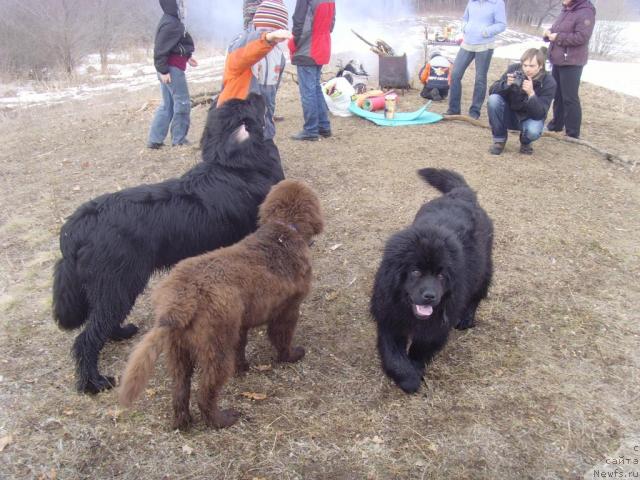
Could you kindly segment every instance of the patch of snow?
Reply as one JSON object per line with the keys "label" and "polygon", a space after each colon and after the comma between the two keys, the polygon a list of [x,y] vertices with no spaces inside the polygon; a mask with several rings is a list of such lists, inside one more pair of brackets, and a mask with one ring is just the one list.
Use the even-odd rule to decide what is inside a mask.
{"label": "patch of snow", "polygon": [[[5,84],[0,91],[0,107],[13,108],[28,107],[47,104],[56,104],[70,100],[79,100],[119,90],[136,91],[159,84],[154,66],[151,61],[147,63],[133,63],[127,64],[109,63],[110,75],[94,74],[90,75],[85,73],[91,67],[99,72],[99,55],[88,56],[87,62],[77,69],[77,73],[83,77],[89,77],[86,81],[74,86],[56,88],[54,82],[45,83],[29,82],[21,84]],[[199,64],[196,68],[188,67],[187,72],[187,80],[189,84],[211,83],[213,89],[213,83],[221,81],[224,62],[224,56],[219,55],[198,59]],[[115,55],[109,59],[115,61],[119,58]]]}
{"label": "patch of snow", "polygon": [[[135,59],[146,58],[146,62],[132,61],[129,54],[109,54],[109,75],[101,75],[99,54],[90,55],[77,70],[80,80],[79,86],[57,87],[55,82],[41,83],[33,82],[6,84],[0,85],[0,108],[22,108],[35,105],[59,103],[73,99],[82,99],[119,90],[133,91],[159,85],[153,63],[145,51],[140,51]],[[427,18],[411,17],[390,21],[369,20],[356,23],[337,23],[332,38],[333,55],[344,61],[356,58],[371,75],[376,76],[378,68],[378,59],[365,43],[353,34],[352,28],[373,44],[378,39],[383,39],[399,54],[407,53],[409,72],[415,74],[425,59],[425,27],[431,38],[436,28],[450,24],[459,29],[461,25],[460,20],[442,16],[435,16]],[[624,27],[619,53],[624,50],[628,62],[615,62],[590,60],[583,72],[582,80],[606,88],[640,98],[640,38],[637,34],[640,22],[620,22]],[[526,49],[539,47],[545,44],[540,38],[508,28],[497,39],[497,47],[493,56],[516,61]],[[194,84],[213,84],[221,80],[224,63],[224,54],[208,57],[198,57],[199,67],[187,69],[188,83]],[[459,47],[435,44],[428,47],[430,51],[437,49],[453,61]]]}

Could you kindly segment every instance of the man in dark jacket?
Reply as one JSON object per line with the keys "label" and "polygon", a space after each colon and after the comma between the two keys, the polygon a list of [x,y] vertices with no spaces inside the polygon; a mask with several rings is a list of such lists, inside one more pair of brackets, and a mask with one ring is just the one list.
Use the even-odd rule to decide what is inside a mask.
{"label": "man in dark jacket", "polygon": [[292,137],[296,140],[304,140],[317,141],[320,137],[331,137],[331,128],[328,116],[328,109],[322,93],[321,82],[321,67],[329,63],[331,52],[331,36],[335,22],[335,5],[334,0],[297,0],[293,20],[293,37],[289,43],[292,64],[296,65],[304,119],[304,126],[302,131]]}
{"label": "man in dark jacket", "polygon": [[194,43],[183,22],[185,15],[184,0],[159,0],[160,5],[164,13],[158,25],[155,38],[154,51],[154,63],[161,84],[162,104],[158,107],[152,122],[147,147],[154,149],[161,148],[171,125],[172,146],[188,144],[187,138],[190,122],[190,98],[185,73],[187,63],[193,67],[197,66],[197,62],[192,56],[194,49]]}
{"label": "man in dark jacket", "polygon": [[550,42],[549,53],[549,58],[552,65],[552,74],[558,86],[555,96],[553,107],[553,120],[549,122],[548,130],[561,132],[565,128],[568,136],[576,138],[580,137],[581,117],[581,108],[579,94],[580,81],[583,68],[588,60],[589,41],[594,30],[596,9],[589,0],[562,0],[562,11],[553,24],[550,30],[545,31],[543,36],[544,40]]}
{"label": "man in dark jacket", "polygon": [[488,104],[488,114],[493,136],[493,144],[489,150],[491,154],[500,155],[504,150],[508,134],[508,129],[520,131],[520,154],[533,154],[531,143],[540,137],[544,128],[544,121],[555,94],[556,84],[553,78],[545,70],[546,48],[542,49],[530,49],[524,52],[521,58],[521,63],[510,65],[503,76],[491,86]]}

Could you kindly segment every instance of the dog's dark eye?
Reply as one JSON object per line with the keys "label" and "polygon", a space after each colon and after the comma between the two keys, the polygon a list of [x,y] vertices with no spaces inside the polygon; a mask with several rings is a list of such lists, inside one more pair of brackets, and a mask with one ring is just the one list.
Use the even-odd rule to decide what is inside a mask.
{"label": "dog's dark eye", "polygon": [[422,272],[419,270],[415,270],[411,271],[411,277],[416,278],[418,278],[422,276]]}
{"label": "dog's dark eye", "polygon": [[444,281],[445,277],[443,273],[439,273],[437,276],[438,280],[443,281]]}

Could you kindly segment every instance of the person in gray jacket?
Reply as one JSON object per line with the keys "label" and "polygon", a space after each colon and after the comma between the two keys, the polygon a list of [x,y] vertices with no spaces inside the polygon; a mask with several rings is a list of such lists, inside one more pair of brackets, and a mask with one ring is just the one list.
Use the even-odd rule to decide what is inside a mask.
{"label": "person in gray jacket", "polygon": [[185,15],[184,0],[159,0],[160,5],[164,13],[159,22],[155,36],[154,49],[154,62],[161,88],[162,102],[156,111],[151,126],[147,144],[148,148],[155,149],[161,148],[171,126],[172,146],[188,144],[187,136],[190,124],[190,115],[191,103],[185,73],[187,64],[193,67],[197,66],[197,62],[192,56],[194,49],[194,43],[183,22]]}

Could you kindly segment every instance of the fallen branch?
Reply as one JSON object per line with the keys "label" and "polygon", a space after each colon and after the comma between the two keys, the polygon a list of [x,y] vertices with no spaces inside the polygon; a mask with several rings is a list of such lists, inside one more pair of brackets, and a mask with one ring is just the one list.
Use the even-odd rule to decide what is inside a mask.
{"label": "fallen branch", "polygon": [[479,127],[486,128],[490,128],[490,126],[479,120],[470,117],[465,115],[447,115],[443,116],[443,121],[463,121]]}
{"label": "fallen branch", "polygon": [[613,153],[607,151],[593,144],[582,139],[573,138],[557,132],[544,131],[543,136],[554,138],[558,140],[588,147],[602,155],[607,160],[613,163],[618,163],[628,167],[633,171],[637,165],[639,161],[634,161]]}
{"label": "fallen branch", "polygon": [[[602,156],[608,161],[627,167],[632,171],[636,168],[638,161],[634,161],[613,153],[607,151],[585,140],[573,138],[557,132],[553,132],[545,131],[541,136],[554,138],[556,140],[583,146],[590,148]],[[463,121],[482,128],[490,129],[489,125],[479,120],[463,115],[447,115],[443,117],[443,121]]]}
{"label": "fallen branch", "polygon": [[297,79],[297,75],[295,72],[288,70],[285,69],[283,73],[289,75],[293,81],[297,84],[299,84]]}
{"label": "fallen branch", "polygon": [[221,92],[202,92],[191,97],[191,106],[192,108],[199,105],[208,104],[212,102],[213,97],[219,94]]}

